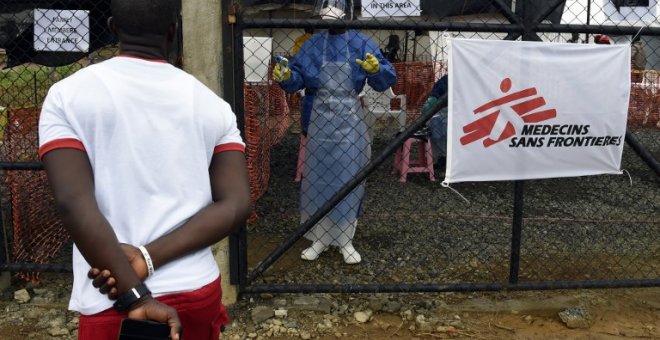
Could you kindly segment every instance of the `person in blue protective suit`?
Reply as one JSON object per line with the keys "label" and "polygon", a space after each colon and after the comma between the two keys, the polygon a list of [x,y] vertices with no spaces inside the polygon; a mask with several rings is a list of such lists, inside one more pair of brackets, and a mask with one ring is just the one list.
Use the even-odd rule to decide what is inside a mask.
{"label": "person in blue protective suit", "polygon": [[[312,95],[308,95],[303,92],[301,110],[301,128],[303,136],[307,137],[307,129],[309,125],[309,118],[311,114],[314,96]],[[311,28],[305,28],[305,33],[297,38],[294,42],[294,46],[292,50],[292,56],[295,56],[300,49],[309,38],[313,36],[314,30]]]}
{"label": "person in blue protective suit", "polygon": [[[427,125],[430,131],[431,144],[432,148],[432,156],[435,167],[445,167],[447,148],[447,135],[448,113],[447,107],[445,107],[440,110],[428,121]],[[422,109],[423,112],[426,112],[434,107],[438,99],[443,95],[448,93],[448,75],[444,75],[435,83]]]}
{"label": "person in blue protective suit", "polygon": [[[313,103],[308,128],[300,198],[301,222],[305,222],[368,163],[370,152],[367,128],[358,95],[367,82],[374,90],[382,92],[396,82],[396,75],[392,66],[382,55],[377,45],[364,35],[353,30],[332,29],[313,35],[290,61],[277,63],[273,71],[273,77],[289,94],[305,87],[306,95],[313,95]],[[361,263],[361,257],[352,244],[364,194],[364,183],[361,183],[313,227],[305,236],[313,244],[300,253],[303,260],[314,260],[330,246],[338,246],[346,264]],[[351,19],[353,5],[342,0],[325,0],[317,3],[315,14],[326,20]]]}

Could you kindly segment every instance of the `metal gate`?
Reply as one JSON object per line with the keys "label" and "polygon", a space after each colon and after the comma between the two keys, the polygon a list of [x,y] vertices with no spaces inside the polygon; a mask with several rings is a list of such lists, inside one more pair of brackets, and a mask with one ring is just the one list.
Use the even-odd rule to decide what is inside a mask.
{"label": "metal gate", "polygon": [[[232,281],[246,293],[275,292],[425,292],[657,286],[660,282],[660,196],[659,181],[660,130],[657,90],[660,65],[660,26],[644,21],[645,14],[654,15],[656,9],[581,2],[569,6],[565,1],[463,1],[447,2],[421,1],[421,17],[380,17],[368,12],[371,1],[356,2],[354,20],[326,21],[312,18],[312,1],[244,1],[237,5],[224,4],[230,18],[234,72],[233,84],[237,114],[243,118],[255,212],[246,228],[232,237]],[[433,109],[422,110],[433,84],[446,73],[444,39],[445,34],[467,38],[591,43],[605,35],[615,43],[624,43],[639,35],[646,44],[647,69],[630,71],[633,83],[623,166],[631,176],[598,176],[507,182],[465,183],[454,186],[470,203],[428,178],[428,174],[410,174],[404,184],[391,172],[396,151],[406,140],[420,136],[430,118],[448,102],[444,94]],[[301,223],[299,208],[300,189],[298,160],[309,155],[301,155],[301,103],[303,92],[287,93],[273,78],[274,56],[290,56],[294,38],[305,30],[351,29],[360,31],[382,47],[383,55],[397,47],[399,53],[390,61],[399,77],[386,101],[386,116],[373,119],[370,127],[372,155],[367,163],[307,219]],[[366,179],[366,192],[352,245],[363,255],[361,264],[345,264],[337,247],[331,247],[312,262],[301,259],[301,251],[312,243],[303,237],[329,212]],[[399,130],[394,118],[402,109],[405,113],[405,126]],[[638,13],[640,21],[626,22],[626,13]],[[610,11],[614,7],[623,18],[616,21]],[[435,168],[435,176],[442,178],[444,169]]]}

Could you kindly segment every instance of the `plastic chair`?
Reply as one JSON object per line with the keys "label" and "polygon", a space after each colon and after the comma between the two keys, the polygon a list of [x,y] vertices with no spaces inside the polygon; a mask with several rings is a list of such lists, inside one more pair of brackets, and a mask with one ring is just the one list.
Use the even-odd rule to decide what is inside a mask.
{"label": "plastic chair", "polygon": [[[394,160],[392,174],[399,173],[399,182],[406,182],[408,173],[428,173],[430,181],[435,181],[433,160],[432,157],[432,149],[430,136],[428,131],[423,131],[417,133],[408,139],[397,149]],[[410,157],[416,154],[416,158]]]}
{"label": "plastic chair", "polygon": [[[398,123],[400,131],[405,127],[406,119],[406,96],[403,94],[395,95],[391,87],[383,92],[374,91],[369,85],[365,86],[361,95],[364,99],[365,105],[365,121],[368,127],[369,141],[373,140],[373,126],[378,118],[389,117],[394,117]],[[392,99],[400,99],[400,109],[393,109],[391,105]]]}

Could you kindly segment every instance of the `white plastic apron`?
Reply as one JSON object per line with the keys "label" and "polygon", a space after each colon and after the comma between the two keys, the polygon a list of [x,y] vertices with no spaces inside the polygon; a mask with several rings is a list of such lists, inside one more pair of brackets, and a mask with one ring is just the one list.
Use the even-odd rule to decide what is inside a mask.
{"label": "white plastic apron", "polygon": [[[359,170],[367,164],[370,152],[364,115],[352,79],[352,69],[346,34],[337,38],[345,40],[345,61],[339,54],[336,61],[328,60],[327,53],[329,36],[327,32],[324,38],[323,62],[319,72],[319,88],[315,97],[308,131],[301,187],[301,221],[305,221],[313,214],[347,182],[356,176]],[[344,246],[352,240],[365,191],[363,182],[358,186],[304,236],[313,241],[320,241],[327,245]]]}

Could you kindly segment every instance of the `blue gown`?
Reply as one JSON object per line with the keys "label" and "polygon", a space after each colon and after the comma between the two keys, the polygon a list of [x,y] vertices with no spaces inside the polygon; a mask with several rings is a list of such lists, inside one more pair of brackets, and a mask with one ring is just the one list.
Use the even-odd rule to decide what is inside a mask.
{"label": "blue gown", "polygon": [[[394,69],[387,59],[382,55],[378,46],[365,35],[353,30],[349,30],[345,34],[335,35],[329,35],[325,32],[317,33],[307,40],[296,54],[289,62],[289,67],[292,72],[292,77],[279,83],[286,92],[293,93],[304,88],[313,95],[319,87],[319,73],[323,58],[324,37],[328,36],[328,58],[336,61],[337,57],[344,58],[345,49],[348,46],[352,69],[351,77],[357,94],[361,92],[366,82],[375,90],[381,93],[396,83],[397,77]],[[380,71],[373,75],[369,75],[353,60],[358,59],[364,60],[366,53],[370,53],[378,58],[380,65]]]}
{"label": "blue gown", "polygon": [[[301,221],[305,221],[314,213],[347,182],[357,175],[358,171],[367,164],[370,152],[364,115],[357,95],[367,82],[377,91],[383,91],[391,86],[396,80],[396,75],[391,65],[381,54],[377,46],[365,36],[355,31],[350,31],[339,35],[330,35],[326,32],[316,34],[305,43],[289,64],[293,75],[288,80],[279,83],[288,92],[294,92],[304,87],[314,95],[309,125],[301,187]],[[362,200],[364,196],[364,183],[362,183],[329,212],[305,237],[314,241],[320,241],[326,245],[344,246],[352,241]],[[379,72],[369,76],[354,59],[364,59],[367,52],[377,57],[381,63]]]}

